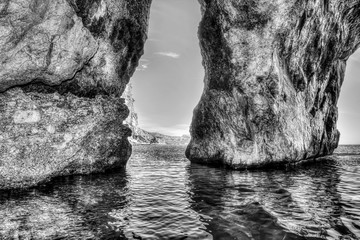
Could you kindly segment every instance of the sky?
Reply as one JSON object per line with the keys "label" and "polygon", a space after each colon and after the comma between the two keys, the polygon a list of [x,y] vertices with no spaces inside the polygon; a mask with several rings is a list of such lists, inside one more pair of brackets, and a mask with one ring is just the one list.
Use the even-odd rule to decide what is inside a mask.
{"label": "sky", "polygon": [[[197,30],[201,18],[199,2],[193,0],[153,0],[150,16],[148,39],[145,45],[145,51],[138,68],[131,80],[133,85],[133,93],[135,101],[135,109],[139,117],[139,126],[143,129],[170,135],[178,135],[188,134],[192,116],[192,112],[199,100],[203,89],[204,70],[202,66]],[[348,59],[346,73],[338,104],[339,112],[338,128],[341,133],[340,144],[360,144],[360,78],[360,49]]]}
{"label": "sky", "polygon": [[197,29],[201,18],[200,9],[200,4],[195,0],[153,0],[150,13],[150,19],[148,37],[145,46],[145,52],[141,59],[137,70],[131,79],[133,86],[133,96],[135,100],[135,110],[138,114],[139,122],[139,127],[149,131],[154,131],[170,135],[178,135],[189,134],[189,127],[192,117],[192,111],[200,99],[203,87],[204,70],[200,61],[202,61],[197,33]]}
{"label": "sky", "polygon": [[341,134],[340,140],[340,144],[360,144],[360,78],[360,50],[358,50],[347,60],[347,68],[345,74],[345,79],[341,89],[340,96],[338,104],[339,112],[339,117],[337,126]]}

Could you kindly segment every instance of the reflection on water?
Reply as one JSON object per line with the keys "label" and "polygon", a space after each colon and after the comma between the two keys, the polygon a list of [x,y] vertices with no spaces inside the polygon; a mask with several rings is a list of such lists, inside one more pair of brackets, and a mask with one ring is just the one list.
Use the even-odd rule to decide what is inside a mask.
{"label": "reflection on water", "polygon": [[[302,166],[300,170],[261,172],[239,172],[210,169],[203,166],[193,166],[189,167],[190,184],[192,184],[193,208],[208,218],[209,229],[213,232],[214,238],[219,239],[223,236],[227,239],[275,239],[336,239],[346,236],[350,239],[356,239],[355,234],[360,235],[356,230],[356,222],[358,222],[360,214],[360,202],[347,211],[343,207],[345,202],[338,190],[341,174],[336,167],[336,162],[328,161],[310,166]],[[350,179],[351,196],[357,196],[355,187],[359,193],[359,183]],[[346,225],[344,219],[350,220],[351,224],[355,224],[352,228]],[[358,218],[352,220],[348,219],[352,213]],[[360,170],[356,174],[360,177]]]}
{"label": "reflection on water", "polygon": [[294,169],[250,172],[219,169],[189,163],[183,155],[184,147],[158,146],[135,146],[133,155],[126,170],[103,175],[89,176],[79,176],[55,179],[51,184],[24,192],[0,192],[0,239],[280,239],[360,239],[360,155],[360,147],[351,147],[341,148],[335,156],[328,160],[309,165],[298,166]]}
{"label": "reflection on water", "polygon": [[126,176],[124,172],[120,172],[107,175],[89,176],[84,177],[80,176],[54,179],[51,187],[47,186],[22,193],[17,193],[5,192],[0,195],[0,216],[4,216],[0,220],[0,239],[60,239],[66,237],[66,239],[93,239],[111,237],[120,237],[124,236],[121,228],[117,226],[118,220],[112,217],[109,213],[114,209],[120,210],[127,206],[126,181]]}

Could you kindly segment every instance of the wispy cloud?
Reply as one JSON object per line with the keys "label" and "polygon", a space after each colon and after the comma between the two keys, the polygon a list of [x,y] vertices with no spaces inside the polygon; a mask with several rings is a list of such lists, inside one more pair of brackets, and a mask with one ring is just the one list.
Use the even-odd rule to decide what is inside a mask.
{"label": "wispy cloud", "polygon": [[139,64],[136,70],[139,71],[144,71],[148,68],[149,64],[150,63],[148,59],[140,59]]}
{"label": "wispy cloud", "polygon": [[156,52],[155,54],[164,56],[172,58],[179,58],[180,56],[180,54],[173,52]]}

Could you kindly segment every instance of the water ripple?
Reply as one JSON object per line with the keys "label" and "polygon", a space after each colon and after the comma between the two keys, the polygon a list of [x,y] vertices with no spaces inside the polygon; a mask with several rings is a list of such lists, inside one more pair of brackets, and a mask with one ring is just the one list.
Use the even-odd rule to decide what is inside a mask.
{"label": "water ripple", "polygon": [[0,239],[246,239],[274,239],[278,240],[301,239],[360,239],[360,146],[346,146],[337,150],[336,154],[327,160],[287,170],[257,171],[234,171],[213,168],[196,164],[191,164],[184,158],[184,147],[151,145],[149,146],[134,146],[134,152],[126,170],[107,174],[91,176],[76,176],[55,179],[51,184],[23,192],[0,192]]}

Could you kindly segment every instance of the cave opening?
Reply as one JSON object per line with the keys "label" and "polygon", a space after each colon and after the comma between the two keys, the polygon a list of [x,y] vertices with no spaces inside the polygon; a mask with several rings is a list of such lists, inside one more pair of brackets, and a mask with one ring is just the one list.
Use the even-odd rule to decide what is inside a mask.
{"label": "cave opening", "polygon": [[148,34],[148,38],[145,44],[143,56],[123,95],[130,110],[130,114],[126,122],[133,131],[133,138],[139,141],[150,142],[155,140],[147,133],[158,133],[173,136],[183,136],[189,140],[189,129],[193,110],[200,98],[203,88],[204,69],[203,69],[197,30],[201,18],[200,5],[197,1],[187,0],[182,1],[172,0],[154,0],[151,7]]}
{"label": "cave opening", "polygon": [[339,144],[347,145],[348,144],[360,144],[360,135],[354,133],[360,133],[360,105],[358,104],[360,101],[360,96],[358,92],[360,88],[360,83],[359,79],[360,73],[360,50],[358,50],[354,53],[353,53],[347,61],[347,65],[345,74],[345,78],[342,86],[340,95],[338,103],[338,107],[339,115],[337,126],[341,134]]}

